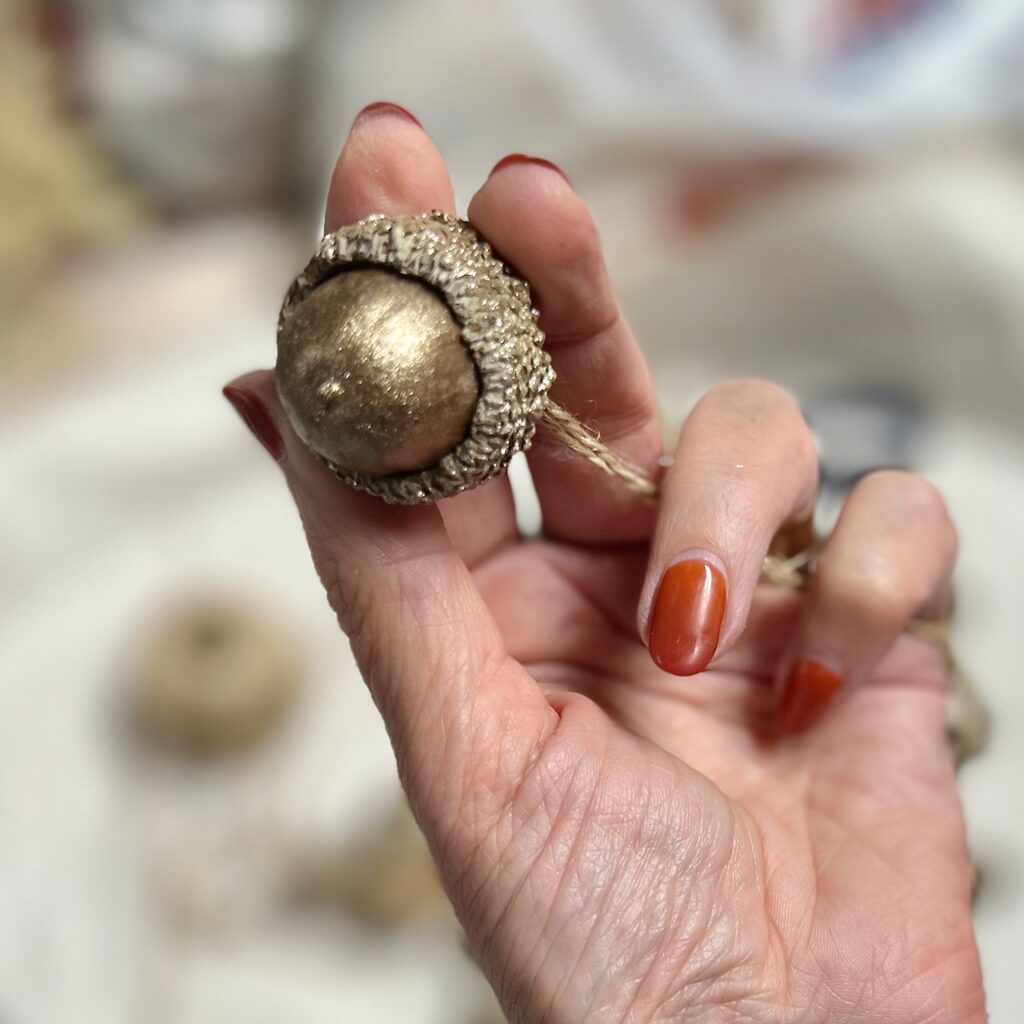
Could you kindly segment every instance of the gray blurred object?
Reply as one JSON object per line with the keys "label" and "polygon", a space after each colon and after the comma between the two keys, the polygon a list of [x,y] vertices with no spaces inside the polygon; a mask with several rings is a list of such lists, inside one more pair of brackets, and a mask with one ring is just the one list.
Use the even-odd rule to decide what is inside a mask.
{"label": "gray blurred object", "polygon": [[311,25],[307,0],[79,0],[85,29],[76,82],[89,118],[111,153],[161,208],[181,214],[209,208],[277,203],[290,197],[294,179],[295,108],[299,101],[300,57]]}
{"label": "gray blurred object", "polygon": [[882,468],[905,468],[911,465],[918,433],[926,426],[923,409],[913,395],[881,385],[816,393],[803,403],[803,408],[819,442],[822,458],[823,484],[839,488],[849,488],[866,473]]}
{"label": "gray blurred object", "polygon": [[802,408],[818,442],[821,458],[821,490],[816,519],[817,529],[827,532],[831,529],[848,492],[864,475],[879,469],[912,469],[927,421],[921,402],[911,393],[882,384],[817,390],[802,402]]}

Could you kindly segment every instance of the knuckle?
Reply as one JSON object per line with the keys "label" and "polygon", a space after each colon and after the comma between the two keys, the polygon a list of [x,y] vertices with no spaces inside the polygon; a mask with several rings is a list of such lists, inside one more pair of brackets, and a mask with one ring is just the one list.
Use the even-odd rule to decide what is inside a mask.
{"label": "knuckle", "polygon": [[925,527],[932,529],[942,540],[947,548],[955,552],[958,539],[957,530],[943,495],[936,485],[920,475],[904,470],[879,470],[868,475],[859,482],[852,497],[887,509],[892,517],[914,529]]}
{"label": "knuckle", "polygon": [[825,553],[819,563],[816,576],[817,601],[834,609],[853,623],[869,628],[888,629],[905,621],[914,611],[919,596],[908,593],[905,584],[884,568],[868,559],[859,564],[835,563],[827,558]]}

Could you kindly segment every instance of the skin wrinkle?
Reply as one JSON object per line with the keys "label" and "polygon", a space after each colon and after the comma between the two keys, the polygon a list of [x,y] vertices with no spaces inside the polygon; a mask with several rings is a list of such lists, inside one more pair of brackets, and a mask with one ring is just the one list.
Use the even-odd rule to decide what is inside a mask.
{"label": "skin wrinkle", "polygon": [[[620,865],[618,879],[622,877],[621,872],[628,873],[633,878],[626,894],[620,896],[618,903],[643,905],[645,869],[649,866],[656,850],[651,850],[649,846],[641,845],[640,850],[648,855],[624,861],[619,856],[618,861]],[[655,956],[657,951],[655,947],[644,957],[621,958],[608,964],[610,973],[631,979],[637,968],[643,967],[643,961]],[[651,814],[651,791],[649,788],[644,795],[643,806],[638,815],[638,821],[660,820],[659,815]],[[642,988],[646,972],[644,968],[640,973],[628,1005],[621,1015],[623,1020],[628,1019],[629,1008],[635,1004],[637,996]],[[649,925],[654,916],[647,910],[643,915],[643,923]],[[620,927],[625,924],[625,910],[618,916],[621,923]],[[625,929],[630,932],[635,925],[635,917]],[[592,940],[588,939],[584,952],[592,945]],[[621,886],[612,885],[612,892]],[[613,994],[609,993],[609,1000],[613,1000]],[[639,898],[633,898],[635,892]],[[664,907],[664,900],[659,901]]]}
{"label": "skin wrinkle", "polygon": [[[613,308],[600,319],[596,327],[589,326],[580,332],[567,329],[560,329],[553,331],[545,331],[546,344],[562,352],[568,352],[592,342],[600,342],[624,326],[623,316],[619,308]],[[542,317],[541,325],[544,321],[544,311],[541,307],[541,301],[538,297],[538,308],[541,308]],[[587,317],[580,318],[585,322]]]}
{"label": "skin wrinkle", "polygon": [[[701,897],[698,904],[707,909],[697,918],[692,909],[694,895],[702,882],[717,879],[727,868],[735,844],[731,841],[727,842],[720,836],[713,841],[706,840],[690,840],[695,848],[722,849],[721,861],[703,857],[704,863],[699,871],[689,873],[687,885],[688,897],[680,902],[678,895],[673,896],[673,905],[676,909],[675,920],[690,922],[680,935],[687,937],[683,948],[673,948],[670,954],[654,958],[644,981],[649,985],[654,984],[652,978],[663,962],[684,964],[685,982],[676,975],[663,980],[663,994],[655,997],[655,1003],[664,1002],[664,991],[671,989],[690,992],[704,984],[706,979],[693,971],[694,955],[702,941],[706,941],[711,929],[711,923],[715,918],[715,900]],[[720,965],[711,970],[711,963],[718,965],[727,954],[723,948],[707,960],[710,980],[717,980],[727,969]],[[679,875],[672,875],[673,894],[680,883]],[[673,928],[665,928],[666,937],[674,934]],[[659,941],[659,948],[666,949],[664,939]],[[643,992],[642,986],[636,994],[636,1000]],[[678,945],[680,939],[676,938],[674,945]],[[728,969],[736,969],[734,964]]]}
{"label": "skin wrinkle", "polygon": [[[527,955],[524,959],[526,963],[531,962],[539,949],[550,944],[550,938],[545,929],[540,929]],[[564,869],[558,873],[559,880],[556,884],[554,894],[551,899],[548,914],[559,903],[560,895],[560,889],[564,881],[565,875]],[[533,989],[539,993],[541,987],[537,981],[537,977],[544,962],[542,957],[535,972]],[[538,862],[554,845],[553,841],[544,842]],[[570,846],[570,856],[579,840],[580,833],[577,832]],[[551,1011],[556,994],[552,995],[551,1000],[543,1015],[547,1016]],[[593,791],[588,799],[588,806],[593,797]],[[556,825],[561,823],[561,815],[556,820]],[[553,838],[554,829],[551,834]]]}
{"label": "skin wrinkle", "polygon": [[[548,738],[531,770],[522,780],[517,791],[515,801],[507,804],[506,813],[513,821],[510,836],[499,851],[495,861],[494,878],[500,870],[501,860],[520,838],[524,829],[528,826],[535,811],[524,812],[522,805],[529,787],[536,789],[540,797],[534,810],[543,807],[552,794],[573,788],[564,781],[566,774],[572,783],[576,783],[580,770],[580,764],[571,757],[564,771],[552,777],[553,784],[549,786],[536,782],[538,773],[549,771],[552,764],[550,749],[557,740],[562,740],[557,727]],[[535,864],[540,861],[546,850],[553,842],[558,825],[567,812],[564,802],[560,799],[548,827],[534,830],[544,838],[535,853],[528,855],[528,863]],[[503,927],[505,918],[522,889],[530,881],[528,869],[514,887],[512,894],[491,930],[494,935]],[[517,809],[520,820],[515,822]]]}
{"label": "skin wrinkle", "polygon": [[[577,975],[585,959],[591,955],[599,930],[596,923],[587,928],[584,940],[570,968],[565,972],[563,982],[553,991],[541,1021],[556,1020],[555,1009],[560,996],[572,987],[580,987],[586,990],[588,985],[579,985]],[[607,886],[602,889],[590,913],[595,922],[601,921],[607,916],[606,909],[615,885],[615,875]],[[578,926],[580,922],[568,915],[553,936],[547,936],[549,946],[557,949],[557,941],[568,929]],[[563,877],[578,870],[569,864]],[[589,1007],[590,1002],[582,1014],[585,1021],[589,1015]],[[599,987],[591,986],[592,991],[600,991]],[[593,902],[591,898],[592,894],[588,893],[588,903]]]}
{"label": "skin wrinkle", "polygon": [[[486,898],[498,889],[497,883],[503,873],[509,874],[515,864],[505,855],[515,839],[503,843],[498,842],[493,851],[481,853],[481,849],[485,843],[494,845],[496,829],[487,832],[472,858],[466,860],[464,865],[449,881],[449,890],[456,908],[468,934],[484,934],[483,915],[476,910],[478,902],[486,902]],[[497,931],[503,917],[528,881],[529,867],[524,867],[515,881],[510,896],[499,913],[498,924],[489,927],[491,931]],[[470,874],[481,864],[490,864],[490,868],[475,885],[469,887]]]}
{"label": "skin wrinkle", "polygon": [[[663,962],[676,962],[689,966],[690,956],[700,940],[695,936],[681,948],[673,948],[666,954],[669,945],[667,935],[654,947],[649,958],[650,963],[647,971],[642,975],[623,1016],[623,1020],[629,1020],[634,1008],[639,1005],[642,997],[649,999],[651,1007],[663,1007],[682,1000],[684,991],[688,993],[693,984],[689,977],[684,985],[678,975],[669,974],[658,986],[652,980],[656,966]],[[692,886],[688,886],[687,898],[680,899],[678,895],[679,880],[675,879],[665,899],[670,899],[677,917],[691,919]],[[703,939],[707,924],[702,922],[700,929],[691,928],[691,935],[695,932]],[[671,945],[675,947],[680,943],[678,939]]]}
{"label": "skin wrinkle", "polygon": [[[486,706],[482,709],[477,698],[477,704],[467,713],[465,731],[468,738],[460,741],[467,751],[487,749],[498,751],[500,756],[467,771],[469,779],[478,783],[468,789],[475,794],[471,804],[476,811],[481,811],[481,794],[486,792],[490,797],[482,823],[489,829],[499,819],[510,800],[514,800],[525,778],[543,755],[544,746],[558,725],[557,716],[534,707],[513,710],[496,708],[489,714]],[[524,714],[529,720],[545,714],[545,720],[536,731],[530,729],[528,741],[521,739],[523,732],[515,723]],[[471,723],[474,718],[487,723],[481,736]]]}
{"label": "skin wrinkle", "polygon": [[[654,859],[662,849],[661,833],[667,826],[659,824],[651,841],[639,841],[639,853],[625,860],[617,854],[614,861],[619,865],[609,888],[612,893],[619,892],[615,907],[623,907],[613,915],[620,931],[631,932],[634,922],[650,927],[652,919],[649,906],[639,909],[630,917],[629,908],[633,905],[641,906],[642,900],[635,899],[632,895],[656,866]],[[598,962],[605,962],[610,972],[619,976],[632,977],[635,970],[642,963],[636,957],[608,961],[607,957],[601,957]],[[648,790],[644,809],[638,817],[639,823],[662,821],[661,813],[650,813],[650,790]],[[626,845],[633,832],[632,827],[628,835],[619,838],[614,844],[617,850]],[[622,821],[627,820],[620,814],[616,814],[612,821]],[[607,816],[601,816],[598,821],[608,821]],[[606,827],[601,834],[608,835]],[[588,941],[587,946],[588,950],[592,943]]]}
{"label": "skin wrinkle", "polygon": [[[581,827],[575,831],[564,859],[564,866],[558,870],[558,880],[555,886],[551,902],[552,909],[564,901],[569,874],[575,870],[574,856],[579,850],[584,838],[584,832]],[[601,772],[599,768],[597,776],[589,790],[584,808],[580,820],[585,821],[598,796],[602,783]],[[596,929],[591,928],[587,938],[578,954],[572,968],[566,972],[566,986],[572,977],[587,949],[590,938]],[[551,948],[557,948],[557,939],[566,924],[579,924],[572,916],[568,916],[561,927],[552,937],[541,931]],[[557,987],[552,993],[547,1006],[542,1015],[541,1021],[549,1020],[560,992]],[[600,892],[594,914],[598,916],[607,891],[606,888]],[[553,849],[555,844],[546,844],[542,849],[542,854]]]}
{"label": "skin wrinkle", "polygon": [[[614,893],[623,888],[623,870],[629,870],[629,863],[623,865],[620,857],[614,856],[614,862],[621,865],[616,871],[607,888],[603,892],[595,914],[599,920],[609,917],[608,902]],[[594,936],[599,929],[594,928],[590,933],[577,959],[577,964],[573,968],[573,973],[584,957],[591,953],[594,942]],[[612,963],[608,967],[608,973],[622,979],[632,977],[632,972],[626,972],[625,965]],[[649,791],[645,794],[644,808],[639,815],[639,821],[650,820],[649,810],[650,796]],[[642,868],[645,862],[633,863],[634,878]],[[588,1009],[583,1018],[588,1019],[589,1011],[593,1006],[593,997]],[[606,957],[598,956],[597,963],[606,963]],[[629,897],[623,894],[616,902],[621,902]],[[628,887],[628,893],[634,892],[634,885]],[[621,916],[616,914],[616,920],[621,920]],[[599,990],[595,988],[595,997]],[[627,1019],[625,1012],[622,1019]],[[624,984],[621,980],[620,987]]]}
{"label": "skin wrinkle", "polygon": [[[889,977],[892,970],[888,963],[893,962],[899,968],[910,959],[912,959],[911,950],[904,945],[901,949],[887,952],[886,961],[878,963],[873,962],[872,969],[869,973],[871,978],[877,980],[883,980]],[[863,999],[858,998],[857,994],[841,993],[835,985],[826,985],[830,994],[836,997],[840,996],[852,1006],[862,1005]],[[831,961],[824,961],[819,963],[820,973],[827,978],[831,976]],[[873,994],[871,1005],[880,1006],[878,998]],[[893,993],[887,990],[887,1002],[891,1002]],[[878,856],[878,851],[873,850],[868,846],[869,851]],[[922,892],[922,898],[927,898],[928,893]],[[891,934],[898,936],[899,930]],[[875,950],[873,954],[877,956],[879,951]],[[933,968],[922,968],[926,971]],[[887,865],[891,870],[892,865]],[[860,846],[866,845],[861,842]]]}

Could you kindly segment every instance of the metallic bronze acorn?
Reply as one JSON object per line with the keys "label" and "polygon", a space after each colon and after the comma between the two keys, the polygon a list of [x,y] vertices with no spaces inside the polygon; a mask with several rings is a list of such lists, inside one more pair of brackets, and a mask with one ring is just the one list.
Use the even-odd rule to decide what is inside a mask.
{"label": "metallic bronze acorn", "polygon": [[325,237],[319,250],[288,291],[279,318],[277,378],[282,403],[298,435],[343,481],[394,503],[413,504],[450,496],[476,486],[503,471],[514,454],[529,447],[538,421],[548,407],[548,392],[554,377],[526,283],[512,274],[467,223],[438,211],[417,216],[373,216]]}
{"label": "metallic bronze acorn", "polygon": [[383,268],[361,267],[341,272],[317,287],[299,306],[280,331],[277,378],[281,398],[306,445],[323,458],[354,473],[376,476],[424,470],[436,464],[466,436],[480,394],[476,369],[451,311],[438,292],[420,281]]}

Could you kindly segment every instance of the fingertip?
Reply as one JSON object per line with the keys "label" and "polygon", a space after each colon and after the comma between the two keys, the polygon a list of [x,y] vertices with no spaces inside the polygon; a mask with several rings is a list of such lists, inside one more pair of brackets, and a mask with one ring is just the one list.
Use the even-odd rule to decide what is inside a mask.
{"label": "fingertip", "polygon": [[396,117],[410,122],[422,130],[423,126],[419,119],[406,108],[396,103],[389,101],[376,101],[365,106],[357,113],[352,125],[379,117]]}
{"label": "fingertip", "polygon": [[320,464],[297,435],[279,398],[274,370],[261,369],[248,372],[237,377],[224,386],[222,393],[236,409],[248,427],[286,469],[287,473],[305,477],[320,470]]}
{"label": "fingertip", "polygon": [[434,504],[411,506],[387,504],[380,499],[355,489],[338,479],[303,443],[291,426],[277,395],[275,377],[271,370],[258,370],[241,375],[225,385],[222,391],[252,433],[282,467],[287,482],[299,507],[311,544],[321,552],[333,552],[344,546],[361,549],[370,559],[403,559],[428,553],[447,551],[450,545],[438,510]]}
{"label": "fingertip", "polygon": [[500,159],[490,171],[489,177],[495,176],[499,171],[512,166],[523,165],[540,167],[557,173],[571,188],[572,184],[567,174],[559,165],[545,158],[537,157],[519,153],[511,153]]}
{"label": "fingertip", "polygon": [[504,157],[495,164],[486,180],[470,201],[468,212],[470,220],[488,234],[496,229],[500,232],[510,227],[530,227],[529,233],[519,232],[524,237],[552,244],[559,241],[564,251],[600,247],[595,224],[586,203],[573,188],[565,172],[555,164],[545,159],[514,153]]}
{"label": "fingertip", "polygon": [[832,704],[842,684],[842,670],[838,663],[831,659],[819,657],[803,656],[795,660],[783,679],[774,715],[774,724],[776,732],[781,735],[797,735],[805,732],[818,722]]}
{"label": "fingertip", "polygon": [[454,192],[444,159],[417,119],[403,107],[389,102],[377,102],[364,107],[357,115],[333,170],[326,203],[325,231],[330,232],[375,213],[394,215],[422,213],[435,209],[454,210]]}
{"label": "fingertip", "polygon": [[662,575],[652,604],[647,641],[652,660],[663,670],[677,676],[692,676],[704,671],[714,658],[719,647],[727,600],[726,578],[717,561],[705,556],[686,555],[673,562]]}
{"label": "fingertip", "polygon": [[268,371],[254,371],[233,380],[222,388],[222,393],[249,430],[276,462],[283,462],[286,452],[284,440],[271,406],[276,403],[276,395],[269,395],[266,383],[267,375],[271,378],[270,391],[273,391],[272,374]]}
{"label": "fingertip", "polygon": [[269,369],[257,369],[240,375],[227,383],[221,391],[225,392],[229,389],[237,389],[249,391],[258,395],[265,404],[274,407],[278,406],[274,371]]}

